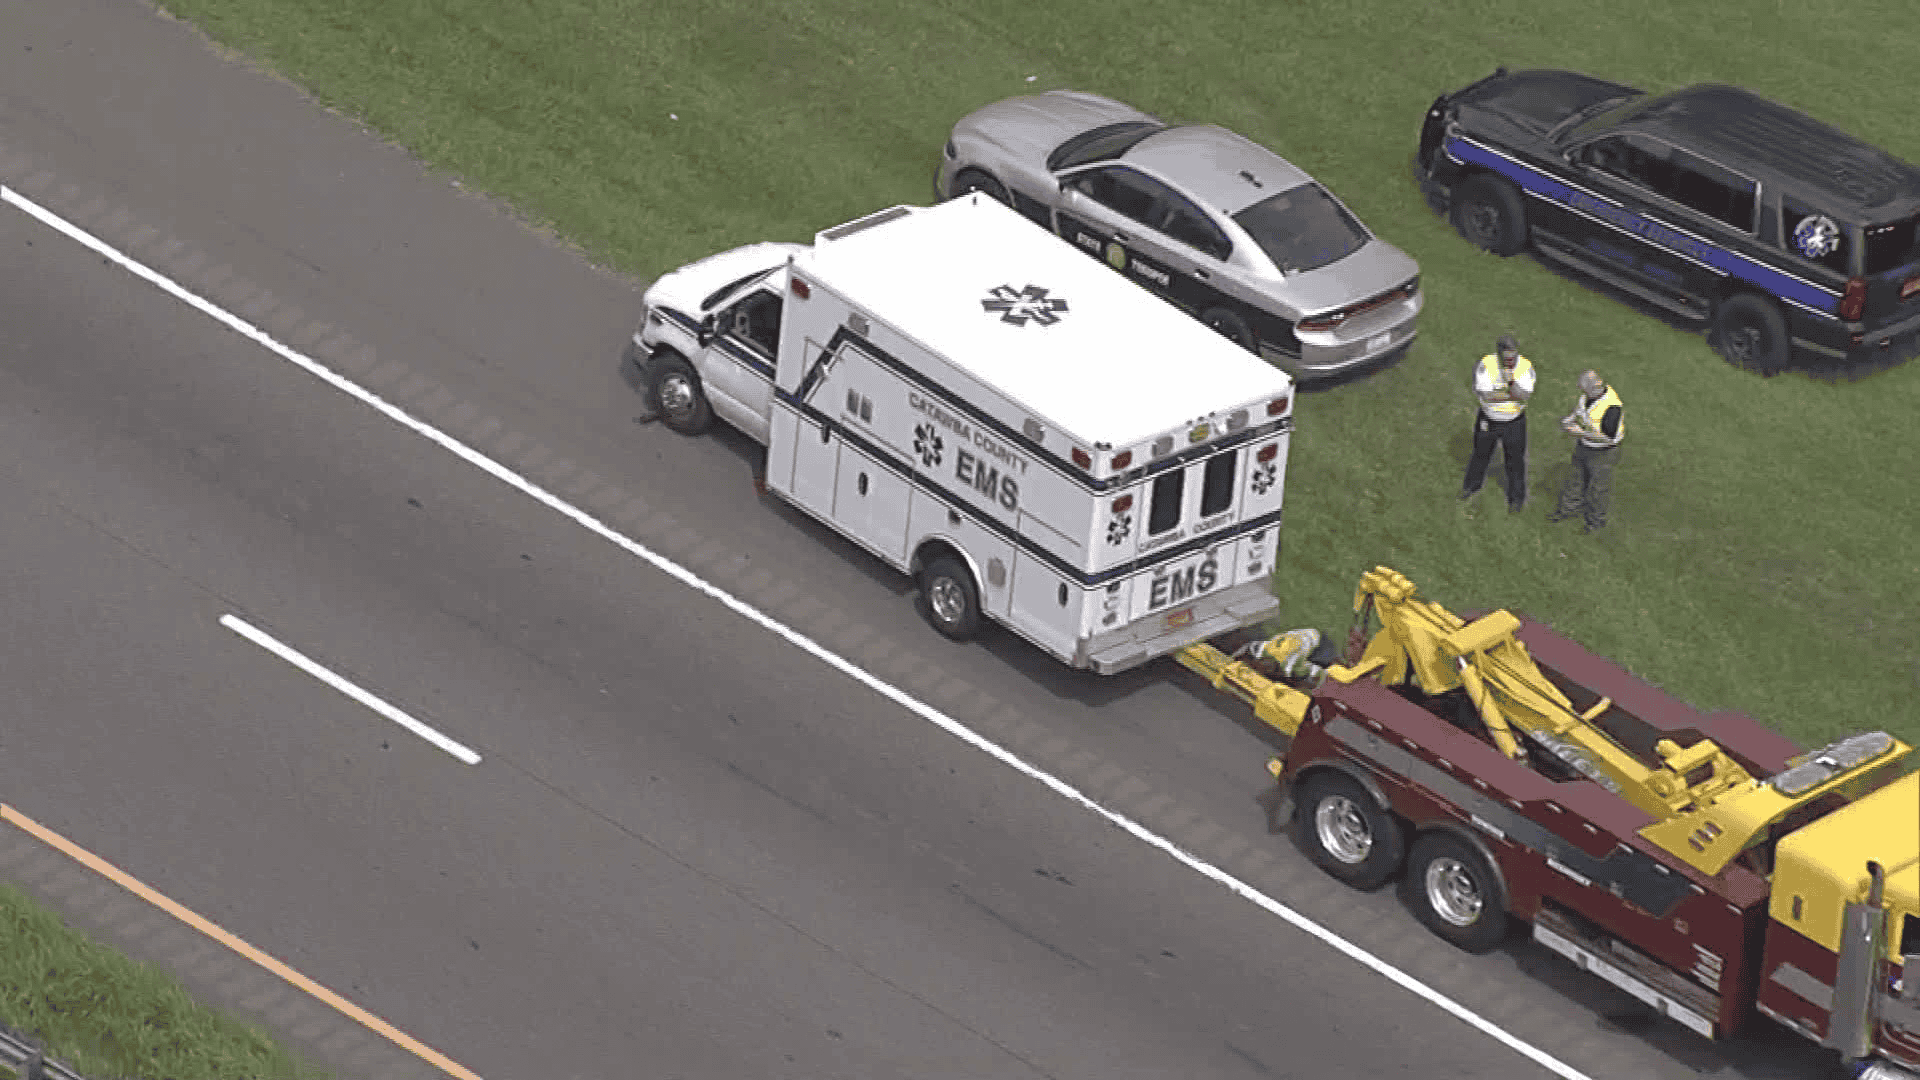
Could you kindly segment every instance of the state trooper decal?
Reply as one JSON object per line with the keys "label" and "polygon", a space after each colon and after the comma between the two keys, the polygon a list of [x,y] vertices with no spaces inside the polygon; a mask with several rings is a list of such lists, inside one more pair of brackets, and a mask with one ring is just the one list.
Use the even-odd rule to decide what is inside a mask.
{"label": "state trooper decal", "polygon": [[1815,214],[1804,218],[1795,228],[1792,235],[1794,249],[1805,258],[1816,259],[1829,255],[1839,247],[1840,236],[1837,224],[1828,216]]}
{"label": "state trooper decal", "polygon": [[1064,299],[1050,297],[1046,288],[1029,284],[1021,291],[1007,285],[993,287],[989,298],[981,301],[984,310],[990,313],[1000,313],[1000,321],[1018,326],[1025,326],[1029,320],[1040,326],[1050,326],[1060,321],[1060,315],[1069,309]]}

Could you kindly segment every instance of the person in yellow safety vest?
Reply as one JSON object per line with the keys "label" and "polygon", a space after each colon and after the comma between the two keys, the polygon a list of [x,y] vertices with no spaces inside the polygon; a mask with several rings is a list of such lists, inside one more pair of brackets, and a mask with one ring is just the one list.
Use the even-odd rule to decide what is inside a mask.
{"label": "person in yellow safety vest", "polygon": [[1509,512],[1519,512],[1526,500],[1526,421],[1524,411],[1537,381],[1532,363],[1521,354],[1515,338],[1505,334],[1497,341],[1496,352],[1482,357],[1474,371],[1474,391],[1480,402],[1474,430],[1472,454],[1463,483],[1461,499],[1470,498],[1480,490],[1496,444],[1503,449]]}
{"label": "person in yellow safety vest", "polygon": [[1579,376],[1580,395],[1571,414],[1561,420],[1562,430],[1575,437],[1572,472],[1549,519],[1557,522],[1583,513],[1585,520],[1581,531],[1588,534],[1604,526],[1610,501],[1615,466],[1625,431],[1622,402],[1617,392],[1590,369]]}

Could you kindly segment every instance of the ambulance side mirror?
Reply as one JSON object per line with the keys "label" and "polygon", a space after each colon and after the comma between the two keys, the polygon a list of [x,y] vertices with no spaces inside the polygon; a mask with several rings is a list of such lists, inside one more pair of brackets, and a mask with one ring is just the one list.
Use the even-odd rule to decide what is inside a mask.
{"label": "ambulance side mirror", "polygon": [[717,320],[717,315],[710,314],[701,321],[696,337],[699,345],[703,347],[710,343],[715,335]]}

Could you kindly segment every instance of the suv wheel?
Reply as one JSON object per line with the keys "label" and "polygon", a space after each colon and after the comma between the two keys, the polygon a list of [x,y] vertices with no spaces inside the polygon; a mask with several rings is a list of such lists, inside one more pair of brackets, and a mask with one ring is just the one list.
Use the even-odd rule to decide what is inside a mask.
{"label": "suv wheel", "polygon": [[1006,187],[984,171],[970,168],[961,170],[951,181],[948,195],[949,199],[956,199],[972,192],[979,192],[997,201],[1010,206],[1011,201]]}
{"label": "suv wheel", "polygon": [[1474,246],[1501,256],[1513,256],[1525,247],[1527,236],[1524,205],[1517,189],[1504,178],[1481,173],[1470,178],[1457,189],[1452,198],[1452,222],[1459,233]]}
{"label": "suv wheel", "polygon": [[1788,359],[1788,336],[1784,318],[1776,305],[1750,293],[1738,293],[1721,301],[1715,310],[1712,332],[1712,344],[1728,362],[1740,369],[1770,375],[1784,369]]}

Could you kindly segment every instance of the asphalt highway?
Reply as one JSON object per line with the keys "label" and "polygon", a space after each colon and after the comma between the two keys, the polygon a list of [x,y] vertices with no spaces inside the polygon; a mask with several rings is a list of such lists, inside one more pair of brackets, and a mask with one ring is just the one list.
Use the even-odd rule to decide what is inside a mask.
{"label": "asphalt highway", "polygon": [[[1515,1077],[1553,1075],[1507,1046],[1227,890],[19,211],[0,207],[0,577],[5,591],[0,672],[13,704],[0,735],[0,797],[487,1077]],[[1108,679],[1067,671],[1005,634],[954,646],[923,626],[893,572],[752,487],[757,450],[735,435],[689,440],[641,423],[620,354],[643,285],[605,271],[280,83],[219,56],[188,28],[130,1],[23,0],[0,9],[0,181],[956,719],[1384,959],[1582,1074],[1593,1077],[1816,1076],[1822,1057],[1782,1033],[1706,1045],[1527,944],[1469,959],[1429,938],[1387,892],[1363,897],[1329,882],[1263,826],[1264,748],[1239,713],[1163,666]],[[479,753],[469,766],[220,625],[234,615]]]}

